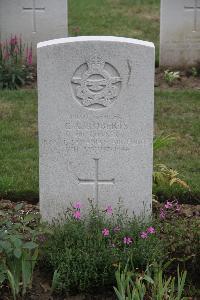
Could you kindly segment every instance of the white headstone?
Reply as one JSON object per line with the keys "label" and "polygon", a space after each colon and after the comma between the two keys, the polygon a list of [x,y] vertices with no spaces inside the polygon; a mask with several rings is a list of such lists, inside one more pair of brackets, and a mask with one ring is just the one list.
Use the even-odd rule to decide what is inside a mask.
{"label": "white headstone", "polygon": [[78,37],[54,40],[38,44],[38,81],[39,103],[39,133],[40,155],[40,205],[43,218],[49,220],[64,212],[71,202],[81,201],[84,207],[87,208],[88,198],[93,199],[100,209],[109,205],[116,207],[120,198],[130,214],[141,215],[144,211],[147,215],[151,212],[152,194],[152,149],[153,127],[154,79],[154,47],[152,43],[127,38],[109,37]]}
{"label": "white headstone", "polygon": [[33,48],[33,53],[36,54],[36,46],[38,42],[44,41],[56,38],[67,37],[67,0],[0,0],[0,39],[3,40],[9,39],[12,36],[16,35],[21,36],[23,41],[26,43],[32,44]]}
{"label": "white headstone", "polygon": [[161,18],[160,41],[160,66],[185,67],[195,65],[200,59],[200,0],[161,0]]}

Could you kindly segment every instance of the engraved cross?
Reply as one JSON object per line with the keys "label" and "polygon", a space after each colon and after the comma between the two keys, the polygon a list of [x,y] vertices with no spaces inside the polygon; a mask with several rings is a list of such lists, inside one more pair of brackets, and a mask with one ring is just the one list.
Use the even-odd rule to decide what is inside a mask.
{"label": "engraved cross", "polygon": [[79,184],[83,184],[87,185],[88,184],[92,184],[94,185],[95,195],[95,199],[96,203],[98,203],[99,197],[99,185],[103,185],[103,184],[107,185],[111,185],[115,184],[115,178],[108,180],[99,179],[99,159],[95,158],[94,160],[95,166],[95,178],[93,179],[82,179],[78,178]]}
{"label": "engraved cross", "polygon": [[36,33],[37,32],[36,19],[36,13],[39,12],[43,12],[45,11],[45,7],[37,7],[36,4],[36,0],[31,0],[32,4],[33,5],[27,6],[23,6],[23,11],[27,12],[31,12],[32,14],[32,19],[33,29],[33,33]]}
{"label": "engraved cross", "polygon": [[194,12],[194,16],[193,31],[196,32],[197,30],[198,15],[198,11],[200,14],[200,0],[193,0],[193,4],[188,4],[188,0],[184,2],[186,3],[185,4],[184,9],[187,11],[192,11]]}

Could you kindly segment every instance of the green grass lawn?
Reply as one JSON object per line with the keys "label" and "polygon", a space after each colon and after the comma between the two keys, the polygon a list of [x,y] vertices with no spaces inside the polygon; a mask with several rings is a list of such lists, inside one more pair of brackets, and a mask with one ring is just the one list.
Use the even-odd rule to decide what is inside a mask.
{"label": "green grass lawn", "polygon": [[[0,91],[0,133],[1,137],[0,150],[0,197],[16,199],[38,199],[38,144],[37,121],[37,96],[35,90],[22,90],[18,91]],[[193,199],[200,198],[200,186],[198,186],[198,177],[200,168],[200,164],[198,160],[200,123],[198,119],[199,115],[199,102],[200,92],[196,91],[176,91],[172,92],[166,91],[156,91],[155,114],[155,125],[156,133],[171,134],[176,137],[176,142],[171,146],[157,153],[154,161],[165,163],[169,166],[178,170],[182,176],[191,186]],[[172,194],[176,195],[183,201],[189,197],[187,193],[183,190],[175,188],[171,189],[165,187],[155,188],[153,192],[165,198]]]}
{"label": "green grass lawn", "polygon": [[0,196],[14,199],[21,198],[38,198],[38,145],[37,122],[37,98],[35,90],[31,91],[8,91],[0,92],[0,138]]}
{"label": "green grass lawn", "polygon": [[200,114],[200,104],[199,106],[200,95],[200,91],[184,90],[180,91],[156,91],[155,114],[155,132],[158,136],[162,133],[165,135],[170,134],[174,136],[176,140],[172,145],[161,150],[156,154],[155,163],[164,163],[168,166],[180,172],[180,177],[184,179],[191,186],[191,194],[184,190],[176,188],[170,189],[167,187],[159,187],[154,189],[155,193],[161,196],[164,195],[165,198],[169,196],[174,195],[186,201],[190,200],[197,203],[200,201],[200,134],[199,136],[200,128],[199,116]]}
{"label": "green grass lawn", "polygon": [[[0,149],[0,196],[15,199],[38,199],[38,145],[37,122],[37,98],[35,90],[22,90],[20,91],[6,91],[0,92],[0,134],[1,138]],[[194,200],[200,197],[200,188],[198,182],[198,177],[200,169],[200,165],[198,160],[199,142],[198,138],[200,127],[198,120],[199,114],[199,104],[200,92],[196,91],[191,91],[184,90],[180,91],[157,91],[156,95],[155,118],[156,122],[155,127],[157,134],[163,133],[164,135],[171,134],[176,137],[176,143],[169,147],[157,153],[155,158],[155,162],[161,162],[166,164],[170,167],[177,169],[183,177],[191,186],[192,194],[180,189],[165,187],[154,187],[154,191],[160,198],[164,197],[168,197],[174,194],[183,200],[190,197]],[[156,59],[158,63],[159,49],[159,18],[160,0],[69,0],[69,32],[71,36],[76,35],[110,35],[123,36],[146,40],[155,42],[156,47]]]}
{"label": "green grass lawn", "polygon": [[122,36],[154,42],[156,47],[156,61],[158,64],[159,48],[159,31],[160,21],[159,17],[160,11],[160,0],[69,0],[69,33],[71,36],[78,35],[111,35]]}

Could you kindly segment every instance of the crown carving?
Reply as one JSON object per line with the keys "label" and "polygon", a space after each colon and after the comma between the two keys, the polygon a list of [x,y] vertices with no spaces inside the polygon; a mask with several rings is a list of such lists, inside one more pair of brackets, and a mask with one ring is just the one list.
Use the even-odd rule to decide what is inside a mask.
{"label": "crown carving", "polygon": [[104,68],[105,62],[102,57],[101,57],[97,55],[94,56],[88,59],[87,63],[90,70],[97,71],[101,69],[102,70]]}

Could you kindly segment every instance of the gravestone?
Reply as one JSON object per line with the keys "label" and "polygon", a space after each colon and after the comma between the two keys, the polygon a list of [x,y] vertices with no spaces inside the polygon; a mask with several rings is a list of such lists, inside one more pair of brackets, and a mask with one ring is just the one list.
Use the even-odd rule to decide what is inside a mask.
{"label": "gravestone", "polygon": [[2,41],[8,39],[16,34],[17,36],[21,36],[23,41],[28,44],[33,46],[33,53],[36,54],[36,46],[38,42],[49,40],[54,38],[67,37],[67,0],[4,0],[0,0],[0,37]]}
{"label": "gravestone", "polygon": [[200,60],[200,0],[161,0],[161,14],[160,37],[160,66],[185,67],[189,66],[194,65]]}
{"label": "gravestone", "polygon": [[38,44],[38,81],[39,103],[39,134],[40,156],[40,207],[43,218],[50,221],[63,213],[70,204],[80,200],[85,211],[88,207],[88,199],[92,199],[102,209],[109,205],[116,208],[119,198],[130,214],[150,214],[152,199],[152,155],[154,84],[154,47],[152,43],[125,38],[109,37],[76,37],[49,41]]}

